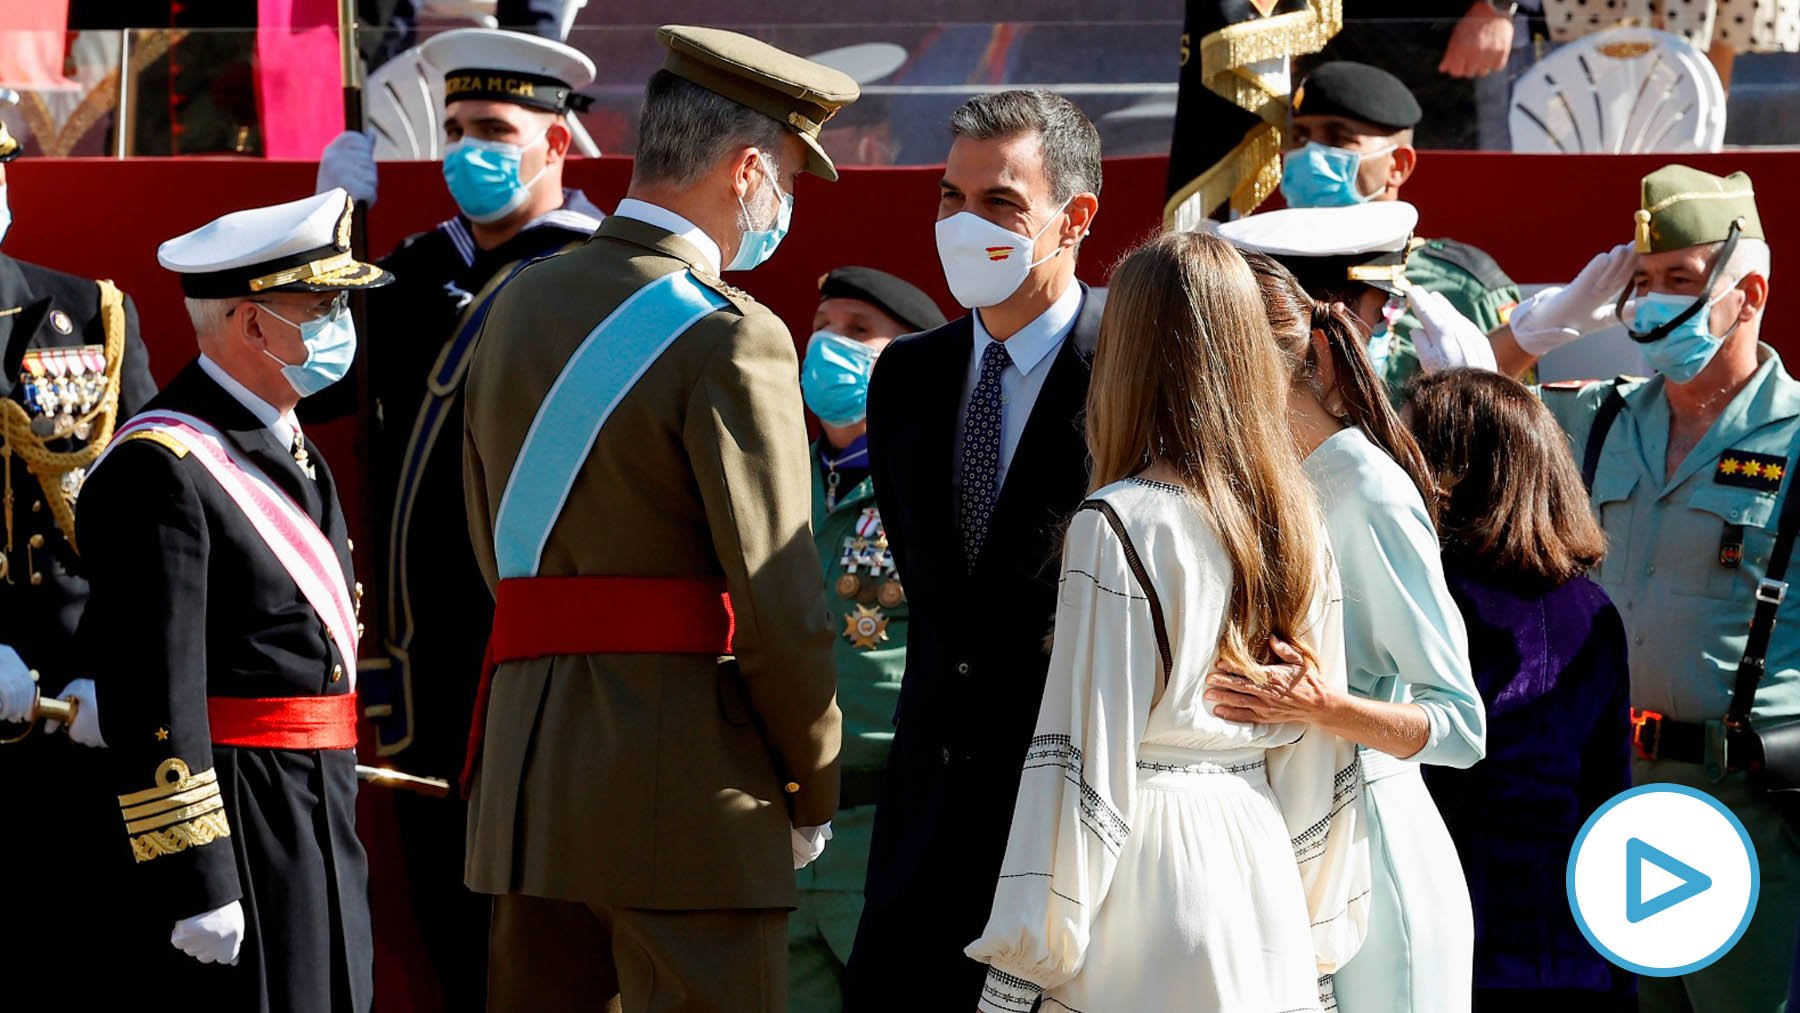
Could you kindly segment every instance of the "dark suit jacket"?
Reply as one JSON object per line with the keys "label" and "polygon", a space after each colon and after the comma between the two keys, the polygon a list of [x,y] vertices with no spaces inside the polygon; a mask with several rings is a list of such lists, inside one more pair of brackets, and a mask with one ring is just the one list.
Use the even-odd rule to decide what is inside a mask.
{"label": "dark suit jacket", "polygon": [[[91,591],[78,633],[84,674],[93,676],[113,795],[128,796],[167,786],[163,764],[179,760],[194,777],[216,776],[228,835],[201,813],[168,827],[132,830],[115,821],[115,841],[161,836],[163,845],[144,849],[133,866],[134,891],[118,903],[161,919],[160,935],[142,941],[168,958],[158,981],[179,981],[181,993],[216,1009],[294,1013],[368,1009],[373,995],[366,860],[354,828],[355,751],[227,747],[212,744],[208,697],[319,697],[351,693],[351,659],[340,657],[317,612],[235,502],[198,460],[150,439],[129,438],[117,444],[90,477],[79,502],[76,528]],[[312,517],[333,545],[347,579],[352,572],[344,519],[326,462],[308,440],[316,481],[303,475],[291,454],[252,413],[193,363],[146,407],[187,413],[207,422]],[[238,965],[202,965],[166,946],[173,922],[233,902],[242,901],[248,931]]]}
{"label": "dark suit jacket", "polygon": [[892,749],[876,823],[866,890],[868,908],[852,974],[887,960],[931,960],[940,947],[898,953],[880,943],[883,920],[915,921],[908,911],[936,908],[939,916],[906,934],[942,937],[945,960],[973,965],[959,954],[985,921],[1002,860],[1026,747],[1034,727],[1047,671],[1046,639],[1053,625],[1062,531],[1088,489],[1088,461],[1082,417],[1105,292],[1084,288],[1076,325],[1056,354],[1007,472],[980,559],[970,574],[960,549],[954,459],[962,389],[974,340],[972,319],[966,316],[928,332],[901,338],[885,349],[874,372],[868,404],[870,455],[877,499],[911,608],[908,654]]}

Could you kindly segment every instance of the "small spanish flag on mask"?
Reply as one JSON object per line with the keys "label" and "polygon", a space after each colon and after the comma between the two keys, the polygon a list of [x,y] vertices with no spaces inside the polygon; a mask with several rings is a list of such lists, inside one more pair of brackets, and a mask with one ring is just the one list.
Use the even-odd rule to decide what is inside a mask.
{"label": "small spanish flag on mask", "polygon": [[1003,261],[1009,258],[1014,249],[1009,246],[994,246],[985,248],[991,262]]}

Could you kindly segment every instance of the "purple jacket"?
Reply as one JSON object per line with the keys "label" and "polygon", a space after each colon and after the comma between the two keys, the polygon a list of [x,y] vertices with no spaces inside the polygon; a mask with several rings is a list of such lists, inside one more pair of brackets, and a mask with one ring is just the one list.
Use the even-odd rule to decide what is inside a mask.
{"label": "purple jacket", "polygon": [[1565,895],[1565,867],[1579,828],[1600,804],[1629,786],[1631,773],[1626,640],[1618,611],[1597,583],[1578,577],[1554,588],[1533,580],[1475,571],[1446,557],[1446,581],[1468,627],[1472,666],[1488,713],[1487,757],[1466,770],[1426,766],[1423,774],[1458,848],[1470,890],[1476,929],[1474,980],[1476,988],[1629,990],[1631,981],[1592,949],[1574,923]]}

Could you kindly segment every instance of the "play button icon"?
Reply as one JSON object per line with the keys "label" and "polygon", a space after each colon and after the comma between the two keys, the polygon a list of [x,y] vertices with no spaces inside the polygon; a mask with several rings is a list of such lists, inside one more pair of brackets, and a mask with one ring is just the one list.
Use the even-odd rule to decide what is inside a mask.
{"label": "play button icon", "polygon": [[1680,784],[1650,784],[1616,795],[1593,814],[1579,833],[1567,868],[1567,894],[1578,926],[1592,945],[1612,962],[1639,974],[1660,977],[1687,974],[1709,965],[1730,950],[1746,930],[1754,912],[1760,886],[1760,871],[1752,844],[1738,819],[1711,795]]}
{"label": "play button icon", "polygon": [[[1638,838],[1632,837],[1626,841],[1626,919],[1632,923],[1641,922],[1705,891],[1712,886],[1712,878]],[[1677,878],[1677,884],[1646,899],[1643,887],[1643,874],[1647,864]]]}

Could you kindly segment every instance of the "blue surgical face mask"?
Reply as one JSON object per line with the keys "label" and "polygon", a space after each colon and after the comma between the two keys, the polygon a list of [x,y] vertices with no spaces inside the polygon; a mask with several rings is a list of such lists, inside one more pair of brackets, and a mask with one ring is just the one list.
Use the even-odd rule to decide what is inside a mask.
{"label": "blue surgical face mask", "polygon": [[300,397],[308,397],[343,379],[348,373],[355,357],[357,338],[353,320],[346,306],[340,302],[326,315],[317,319],[298,322],[290,320],[266,304],[258,304],[264,311],[297,329],[307,350],[307,359],[301,364],[289,364],[264,348],[263,353],[282,365],[282,374]]}
{"label": "blue surgical face mask", "polygon": [[[1728,288],[1704,302],[1702,307],[1662,338],[1640,345],[1649,367],[1677,384],[1690,382],[1702,372],[1725,341],[1736,329],[1736,323],[1723,335],[1713,335],[1709,329],[1710,308],[1734,289]],[[1651,331],[1673,320],[1695,302],[1694,297],[1655,292],[1636,297],[1631,323],[1632,329],[1640,333]]]}
{"label": "blue surgical face mask", "polygon": [[0,242],[2,242],[10,226],[12,219],[10,208],[7,202],[7,189],[5,184],[0,184]]}
{"label": "blue surgical face mask", "polygon": [[541,134],[524,146],[473,138],[465,136],[450,146],[444,157],[443,172],[449,191],[460,209],[472,222],[487,224],[503,219],[525,205],[531,198],[531,187],[547,168],[547,163],[529,180],[520,180],[523,152],[545,141],[546,134]]}
{"label": "blue surgical face mask", "polygon": [[1318,142],[1309,142],[1302,148],[1288,152],[1283,157],[1281,191],[1288,206],[1300,208],[1340,207],[1366,202],[1374,195],[1361,193],[1356,182],[1361,160],[1378,157],[1396,149],[1393,145],[1372,152],[1361,152],[1329,146]]}
{"label": "blue surgical face mask", "polygon": [[868,386],[878,353],[867,345],[828,331],[819,330],[810,339],[801,369],[801,387],[805,404],[825,424],[840,428],[851,426],[865,418]]}
{"label": "blue surgical face mask", "polygon": [[[781,192],[767,159],[758,152],[757,157],[767,182],[777,195],[777,214],[774,226],[768,229],[745,230],[733,259],[723,270],[729,271],[748,271],[767,261],[774,253],[789,230],[792,212],[792,195]],[[738,200],[745,219],[749,219],[749,212],[741,195]]]}

